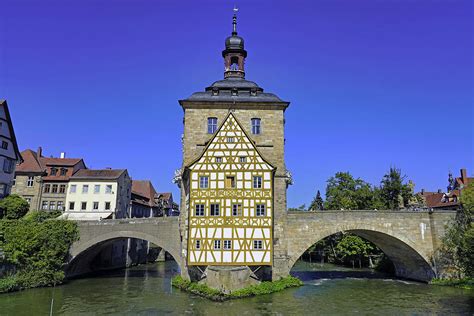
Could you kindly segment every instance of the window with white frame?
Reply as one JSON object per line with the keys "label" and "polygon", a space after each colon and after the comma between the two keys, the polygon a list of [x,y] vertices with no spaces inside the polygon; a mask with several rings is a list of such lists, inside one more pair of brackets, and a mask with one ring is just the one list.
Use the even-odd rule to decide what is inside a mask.
{"label": "window with white frame", "polygon": [[232,249],[232,241],[230,240],[224,240],[223,245],[224,250],[228,250]]}
{"label": "window with white frame", "polygon": [[99,194],[100,192],[100,185],[94,185],[94,194]]}
{"label": "window with white frame", "polygon": [[207,176],[201,176],[200,179],[199,183],[199,187],[202,189],[207,189],[209,186],[209,177]]}
{"label": "window with white frame", "polygon": [[264,249],[263,248],[263,241],[261,240],[254,240],[253,243],[253,249],[258,250]]}
{"label": "window with white frame", "polygon": [[208,129],[207,127],[208,134],[214,134],[216,132],[217,128],[217,118],[215,117],[209,117],[208,120]]}
{"label": "window with white frame", "polygon": [[221,249],[221,240],[214,240],[214,249],[217,250]]}
{"label": "window with white frame", "polygon": [[196,204],[195,207],[195,216],[204,216],[205,214],[205,205],[203,204]]}
{"label": "window with white frame", "polygon": [[58,191],[58,185],[57,184],[53,184],[51,189],[51,193],[57,193]]}
{"label": "window with white frame", "polygon": [[50,201],[49,205],[49,209],[51,210],[55,210],[56,208],[56,202],[54,201]]}
{"label": "window with white frame", "polygon": [[232,207],[232,216],[242,216],[242,204],[233,204]]}
{"label": "window with white frame", "polygon": [[257,189],[261,189],[262,187],[262,177],[260,176],[254,176],[253,179],[253,188]]}
{"label": "window with white frame", "polygon": [[84,194],[88,193],[89,185],[83,185],[82,188],[82,193]]}
{"label": "window with white frame", "polygon": [[34,176],[29,176],[27,180],[27,187],[33,187],[34,185]]}
{"label": "window with white frame", "polygon": [[211,204],[210,207],[210,215],[213,216],[219,216],[220,214],[219,204]]}
{"label": "window with white frame", "polygon": [[261,119],[259,118],[252,118],[251,120],[252,134],[253,134],[257,135],[261,133]]}
{"label": "window with white frame", "polygon": [[50,193],[51,185],[49,184],[45,184],[43,188],[43,193]]}
{"label": "window with white frame", "polygon": [[42,210],[46,210],[48,209],[48,205],[49,205],[48,201],[42,201],[42,207],[41,205]]}
{"label": "window with white frame", "polygon": [[77,187],[77,185],[71,185],[70,188],[70,193],[76,193]]}
{"label": "window with white frame", "polygon": [[265,216],[265,204],[257,204],[256,207],[256,216]]}
{"label": "window with white frame", "polygon": [[67,185],[63,184],[59,186],[59,193],[65,193],[66,191],[66,186]]}
{"label": "window with white frame", "polygon": [[64,202],[62,201],[58,201],[57,204],[57,209],[62,211],[64,208]]}
{"label": "window with white frame", "polygon": [[106,185],[105,192],[107,194],[111,194],[112,192],[112,185]]}

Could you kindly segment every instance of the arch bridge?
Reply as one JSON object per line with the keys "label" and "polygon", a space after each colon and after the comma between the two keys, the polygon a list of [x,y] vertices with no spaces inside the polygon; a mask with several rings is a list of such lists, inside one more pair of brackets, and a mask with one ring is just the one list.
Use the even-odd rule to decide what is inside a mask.
{"label": "arch bridge", "polygon": [[[274,225],[275,236],[272,273],[273,279],[287,276],[295,263],[307,249],[319,241],[338,232],[350,232],[370,241],[380,248],[389,258],[393,263],[398,277],[423,281],[428,281],[436,275],[436,263],[433,256],[441,243],[441,239],[445,231],[445,227],[455,216],[455,212],[451,211],[422,212],[404,211],[364,211],[355,211],[289,212],[279,218]],[[185,262],[185,250],[182,246],[184,237],[180,235],[180,223],[186,219],[178,217],[162,217],[158,218],[111,220],[105,220],[98,222],[78,222],[80,237],[72,246],[70,252],[70,266],[74,262],[80,261],[82,256],[96,246],[118,238],[133,238],[146,240],[165,250],[175,259],[181,270],[182,276],[187,276],[187,270]]]}

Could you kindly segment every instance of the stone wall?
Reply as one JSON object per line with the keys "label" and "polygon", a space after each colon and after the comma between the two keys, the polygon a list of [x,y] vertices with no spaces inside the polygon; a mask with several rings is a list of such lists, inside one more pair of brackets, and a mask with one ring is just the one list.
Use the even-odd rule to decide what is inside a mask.
{"label": "stone wall", "polygon": [[274,279],[288,275],[294,264],[309,247],[328,236],[342,231],[354,233],[372,242],[384,251],[387,256],[391,259],[395,266],[397,276],[405,278],[427,281],[436,275],[436,264],[433,260],[433,254],[440,244],[447,223],[456,216],[454,211],[436,211],[436,213],[404,211],[324,211],[320,212],[288,212],[284,236],[275,247],[276,254],[273,272]]}
{"label": "stone wall", "polygon": [[16,179],[15,184],[12,188],[11,193],[13,194],[17,194],[26,199],[29,198],[30,200],[30,210],[40,210],[40,206],[42,187],[42,179],[40,175],[34,176],[34,180],[32,188],[27,186],[27,182],[29,175],[16,174]]}

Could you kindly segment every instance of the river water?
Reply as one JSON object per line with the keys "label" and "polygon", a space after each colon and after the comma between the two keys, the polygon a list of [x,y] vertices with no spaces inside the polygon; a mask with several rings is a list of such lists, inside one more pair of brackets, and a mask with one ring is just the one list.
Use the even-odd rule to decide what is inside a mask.
{"label": "river water", "polygon": [[292,273],[304,280],[304,286],[269,295],[217,303],[186,293],[171,287],[170,282],[172,276],[178,273],[177,264],[173,261],[138,266],[125,270],[109,272],[95,277],[73,280],[66,284],[58,287],[33,289],[20,292],[0,295],[0,315],[49,315],[52,301],[53,315],[159,315],[163,314],[184,315],[297,315],[346,315],[350,314],[367,315],[474,315],[474,291],[471,291],[392,279],[384,275],[361,271],[298,261]]}

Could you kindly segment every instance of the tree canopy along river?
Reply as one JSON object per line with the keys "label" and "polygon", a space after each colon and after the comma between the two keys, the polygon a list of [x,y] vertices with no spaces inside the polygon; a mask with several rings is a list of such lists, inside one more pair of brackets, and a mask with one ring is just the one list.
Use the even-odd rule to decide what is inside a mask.
{"label": "tree canopy along river", "polygon": [[368,270],[350,269],[299,261],[291,272],[305,282],[304,286],[269,295],[222,302],[212,302],[206,299],[192,295],[171,287],[171,277],[178,273],[178,265],[173,261],[136,266],[129,269],[103,273],[94,277],[73,280],[64,285],[53,288],[41,288],[0,295],[0,315],[49,315],[51,307],[54,315],[159,315],[163,314],[184,315],[269,315],[333,315],[337,314],[380,315],[474,315],[474,291],[430,285],[421,283],[390,279],[382,274],[375,274]]}

